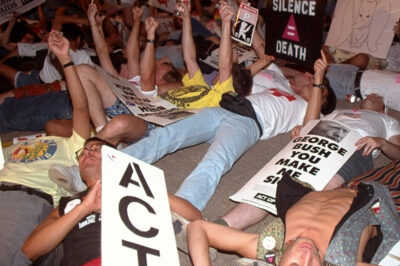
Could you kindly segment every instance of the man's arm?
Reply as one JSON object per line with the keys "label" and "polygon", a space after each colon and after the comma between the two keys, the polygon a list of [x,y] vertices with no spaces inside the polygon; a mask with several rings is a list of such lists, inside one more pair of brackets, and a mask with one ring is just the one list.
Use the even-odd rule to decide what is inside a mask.
{"label": "man's arm", "polygon": [[399,160],[400,158],[400,135],[396,135],[394,136],[393,136],[387,140],[383,138],[377,137],[364,137],[357,141],[355,144],[357,146],[357,150],[359,150],[363,149],[363,155],[366,156],[372,153],[374,149],[381,149],[382,152],[391,159],[394,160]]}
{"label": "man's arm", "polygon": [[150,91],[154,90],[155,86],[155,36],[156,30],[159,24],[153,17],[148,17],[145,22],[145,26],[147,34],[147,40],[145,48],[143,52],[143,56],[140,63],[141,83],[141,87],[142,91]]}
{"label": "man's arm", "polygon": [[191,1],[187,1],[183,8],[182,13],[182,47],[184,59],[189,76],[189,78],[193,78],[196,73],[199,69],[199,66],[196,59],[196,53],[195,46],[192,34],[192,27],[190,14],[191,8]]}
{"label": "man's arm", "polygon": [[276,59],[272,56],[271,56],[264,54],[255,62],[248,67],[246,68],[250,70],[253,77],[260,71],[266,67],[273,61]]}
{"label": "man's arm", "polygon": [[89,4],[87,13],[89,21],[93,39],[95,46],[96,53],[99,59],[101,67],[109,73],[113,75],[118,76],[118,72],[114,67],[108,52],[108,47],[104,35],[102,24],[105,18],[105,15],[99,16],[98,11],[96,4],[93,3]]}
{"label": "man's arm", "polygon": [[[311,120],[315,119],[319,119],[321,110],[322,102],[322,89],[313,85],[311,97],[308,102],[306,113],[303,121],[303,125],[307,124]],[[323,83],[323,80],[325,73],[328,64],[326,60],[325,54],[321,50],[321,58],[317,59],[314,64],[314,84],[318,85]]]}
{"label": "man's arm", "polygon": [[[89,115],[87,98],[78,75],[76,71],[75,66],[72,64],[64,67],[64,72],[70,97],[72,103],[73,111],[72,119],[73,123],[73,128],[82,138],[86,139],[90,137],[90,120]],[[50,32],[48,41],[49,45],[49,49],[56,55],[62,66],[72,62],[69,52],[70,48],[68,40],[59,32],[54,30]]]}
{"label": "man's arm", "polygon": [[141,19],[143,14],[143,10],[137,6],[132,9],[133,23],[131,32],[126,45],[127,49],[128,72],[128,77],[131,78],[140,75],[140,51],[139,36],[141,23]]}
{"label": "man's arm", "polygon": [[222,251],[234,252],[242,256],[249,258],[256,259],[257,246],[259,235],[257,234],[252,234],[222,225],[209,222],[202,220],[196,220],[188,225],[187,230],[187,235],[189,252],[194,265],[210,265],[210,261],[208,249],[210,246]]}
{"label": "man's arm", "polygon": [[220,1],[220,10],[219,12],[221,17],[222,23],[222,30],[220,43],[219,56],[219,80],[221,84],[231,76],[231,72],[233,61],[231,37],[231,20],[234,14],[234,8],[228,4],[224,1]]}
{"label": "man's arm", "polygon": [[48,253],[60,244],[77,223],[86,216],[93,212],[99,211],[101,208],[101,190],[100,181],[97,182],[89,192],[82,202],[69,212],[62,216],[60,216],[58,207],[51,212],[43,223],[38,226],[30,235],[26,240],[22,247],[22,252],[32,261],[43,255]]}

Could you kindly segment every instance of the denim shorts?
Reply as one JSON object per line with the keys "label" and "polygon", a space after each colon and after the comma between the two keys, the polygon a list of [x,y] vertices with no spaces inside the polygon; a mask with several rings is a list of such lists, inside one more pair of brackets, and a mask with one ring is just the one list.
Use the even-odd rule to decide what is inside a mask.
{"label": "denim shorts", "polygon": [[15,87],[18,88],[27,85],[37,84],[41,84],[42,82],[39,76],[39,70],[33,70],[28,73],[21,72],[17,72],[16,76],[15,77]]}
{"label": "denim shorts", "polygon": [[373,159],[371,154],[367,156],[363,156],[362,154],[363,150],[359,150],[354,153],[339,170],[337,173],[338,174],[342,177],[343,177],[344,181],[347,182],[353,178],[358,176],[372,169],[373,167]]}
{"label": "denim shorts", "polygon": [[125,114],[132,114],[126,106],[117,98],[115,103],[111,106],[105,109],[106,114],[111,118],[112,118],[118,115]]}

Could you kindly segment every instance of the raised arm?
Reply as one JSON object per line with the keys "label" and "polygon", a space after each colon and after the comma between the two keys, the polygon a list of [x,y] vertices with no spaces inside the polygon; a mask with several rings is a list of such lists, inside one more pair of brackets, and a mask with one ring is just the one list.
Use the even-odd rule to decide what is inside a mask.
{"label": "raised arm", "polygon": [[[319,119],[321,110],[322,102],[322,96],[323,90],[317,86],[313,86],[311,96],[308,102],[308,104],[305,117],[304,116],[303,125],[304,125],[309,121],[315,119]],[[317,59],[314,64],[314,85],[319,85],[323,84],[323,81],[326,69],[328,65],[324,52],[321,49],[321,58]]]}
{"label": "raised arm", "polygon": [[219,12],[221,17],[222,23],[222,30],[220,43],[219,54],[219,79],[221,83],[228,79],[231,75],[231,71],[233,62],[232,48],[231,37],[231,20],[234,14],[234,8],[225,1],[220,1],[220,8]]}
{"label": "raised arm", "polygon": [[69,51],[70,49],[69,42],[60,32],[52,30],[49,35],[48,44],[49,42],[49,48],[57,57],[63,67],[69,93],[72,104],[73,110],[72,121],[73,119],[73,127],[74,131],[78,133],[82,137],[86,139],[90,136],[90,120],[89,115],[87,98],[78,75],[71,59]]}
{"label": "raised arm", "polygon": [[264,54],[255,62],[248,67],[246,68],[250,70],[253,77],[260,71],[266,67],[272,62],[276,59],[272,56]]}
{"label": "raised arm", "polygon": [[99,59],[101,67],[109,73],[113,75],[118,76],[118,72],[114,67],[108,52],[108,47],[104,35],[102,24],[105,18],[105,14],[100,16],[98,10],[97,6],[93,3],[89,4],[87,13],[90,25],[91,31],[95,46],[96,53]]}
{"label": "raised arm", "polygon": [[182,13],[182,47],[184,59],[188,73],[190,78],[194,78],[193,77],[199,69],[199,66],[196,59],[196,53],[195,46],[192,33],[192,27],[190,14],[191,8],[191,1],[187,1],[183,8]]}
{"label": "raised arm", "polygon": [[145,26],[147,34],[147,39],[145,48],[143,52],[143,56],[140,63],[141,82],[141,86],[142,91],[150,91],[154,90],[155,86],[155,36],[156,30],[159,24],[153,17],[148,17],[145,22]]}
{"label": "raised arm", "polygon": [[101,207],[101,190],[100,181],[96,181],[98,182],[92,187],[87,195],[82,202],[69,212],[61,217],[59,214],[59,209],[57,208],[52,211],[43,223],[38,226],[25,241],[22,248],[22,252],[32,261],[45,254],[46,254],[58,246],[79,221],[88,215],[93,212],[99,211]]}
{"label": "raised arm", "polygon": [[139,36],[143,12],[142,8],[137,7],[132,8],[133,24],[131,32],[127,42],[127,50],[128,72],[128,77],[131,78],[140,75],[140,51]]}

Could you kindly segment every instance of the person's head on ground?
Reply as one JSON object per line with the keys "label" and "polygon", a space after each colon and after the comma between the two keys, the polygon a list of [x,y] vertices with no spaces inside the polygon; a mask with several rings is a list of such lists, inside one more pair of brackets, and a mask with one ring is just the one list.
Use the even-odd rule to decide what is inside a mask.
{"label": "person's head on ground", "polygon": [[315,266],[322,265],[321,254],[315,242],[311,238],[305,237],[298,237],[286,243],[279,265],[283,266],[294,265],[300,265]]}
{"label": "person's head on ground", "polygon": [[233,86],[236,93],[242,96],[246,96],[250,95],[252,86],[253,84],[253,79],[250,70],[240,66],[239,64],[235,63],[232,66],[232,72],[231,70],[232,76]]}
{"label": "person's head on ground", "polygon": [[361,103],[360,108],[363,109],[373,111],[380,113],[384,113],[385,111],[385,105],[383,97],[377,94],[373,93],[366,96]]}
{"label": "person's head on ground", "polygon": [[101,179],[101,149],[103,145],[114,148],[116,147],[108,142],[97,137],[93,137],[86,140],[84,147],[76,152],[77,159],[79,163],[79,168],[81,176],[83,180],[86,184],[89,187],[93,186],[96,182],[96,181]]}
{"label": "person's head on ground", "polygon": [[62,25],[62,32],[65,37],[69,40],[71,47],[71,49],[75,50],[80,48],[82,37],[83,34],[81,29],[77,24],[71,23],[66,23]]}
{"label": "person's head on ground", "polygon": [[321,112],[323,115],[327,115],[334,111],[336,107],[337,101],[336,95],[335,94],[332,88],[329,83],[329,80],[325,77],[324,76],[323,82],[324,88],[325,86],[323,93],[323,99],[321,108]]}
{"label": "person's head on ground", "polygon": [[156,70],[155,81],[156,85],[161,85],[165,84],[169,82],[177,82],[181,81],[182,77],[180,73],[171,63],[166,62],[161,64],[156,65]]}

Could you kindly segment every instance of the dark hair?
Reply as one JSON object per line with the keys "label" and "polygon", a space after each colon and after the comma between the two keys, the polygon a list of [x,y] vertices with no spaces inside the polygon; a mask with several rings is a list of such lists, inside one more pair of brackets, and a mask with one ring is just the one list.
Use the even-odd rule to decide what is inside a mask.
{"label": "dark hair", "polygon": [[81,28],[77,25],[73,23],[66,23],[62,25],[62,31],[64,36],[70,41],[75,41],[79,38],[77,37],[82,37],[83,34]]}
{"label": "dark hair", "polygon": [[96,141],[101,142],[105,145],[113,148],[116,149],[116,146],[110,143],[109,142],[97,137],[91,137],[87,139],[86,140],[84,144],[84,146],[91,142]]}
{"label": "dark hair", "polygon": [[325,85],[327,92],[327,94],[326,101],[322,104],[321,109],[321,113],[325,115],[327,115],[334,111],[336,107],[337,99],[335,94],[331,87],[328,79],[324,77],[323,82],[324,86]]}
{"label": "dark hair", "polygon": [[251,73],[251,71],[243,67],[236,63],[235,62],[232,66],[232,70],[231,71],[232,75],[233,85],[234,88],[236,93],[242,96],[246,96],[250,94],[251,92],[252,87],[253,83],[253,79]]}
{"label": "dark hair", "polygon": [[166,62],[162,64],[168,64],[172,69],[163,75],[162,79],[167,82],[176,82],[181,81],[182,77],[180,73],[171,63]]}

